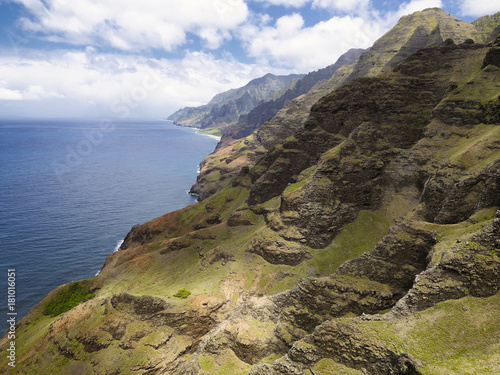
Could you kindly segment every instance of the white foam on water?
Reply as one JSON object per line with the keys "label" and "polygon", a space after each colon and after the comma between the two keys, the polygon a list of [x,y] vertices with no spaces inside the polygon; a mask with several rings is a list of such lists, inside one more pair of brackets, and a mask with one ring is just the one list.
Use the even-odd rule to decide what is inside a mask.
{"label": "white foam on water", "polygon": [[124,239],[117,241],[117,244],[113,252],[115,252],[119,251],[121,245],[123,244],[124,240]]}
{"label": "white foam on water", "polygon": [[[113,251],[113,253],[119,251],[120,246],[123,244],[124,240],[124,239],[117,241],[117,243]],[[101,270],[100,270],[94,275],[97,276],[100,274]]]}

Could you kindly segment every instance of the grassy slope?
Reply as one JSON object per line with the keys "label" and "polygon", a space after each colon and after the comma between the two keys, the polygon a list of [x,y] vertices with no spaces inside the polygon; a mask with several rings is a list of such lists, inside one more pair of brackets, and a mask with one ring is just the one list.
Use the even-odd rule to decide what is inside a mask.
{"label": "grassy slope", "polygon": [[[440,303],[435,306],[411,316],[400,319],[373,321],[360,321],[359,318],[345,319],[337,323],[352,327],[361,336],[396,353],[408,353],[420,363],[419,371],[424,375],[479,374],[495,374],[500,372],[500,320],[498,313],[500,306],[500,294],[487,298],[464,297],[458,300],[452,300]],[[330,359],[323,359],[313,367],[314,374],[331,375],[337,374],[341,365]],[[346,368],[346,374],[362,374],[360,370]]]}
{"label": "grassy slope", "polygon": [[[91,368],[90,359],[98,360],[100,369],[127,368],[145,363],[157,355],[157,351],[145,344],[159,342],[169,335],[169,331],[152,332],[143,337],[132,355],[101,331],[99,339],[104,342],[111,340],[112,344],[94,356],[86,352],[77,340],[60,339],[61,346],[72,348],[79,361],[60,356],[60,349],[48,340],[50,325],[61,319],[76,319],[71,325],[74,336],[105,324],[112,325],[121,320],[131,320],[127,327],[127,336],[142,330],[151,330],[149,323],[135,320],[126,314],[118,312],[106,317],[101,303],[113,293],[124,292],[139,295],[145,294],[162,297],[172,304],[172,311],[184,311],[195,298],[204,296],[227,300],[234,304],[242,292],[265,293],[276,293],[294,286],[301,277],[330,274],[344,261],[369,250],[386,232],[390,224],[407,206],[402,197],[395,197],[395,202],[386,210],[378,212],[362,211],[354,222],[347,226],[329,247],[322,250],[315,250],[313,259],[294,267],[268,264],[259,257],[245,252],[245,246],[265,229],[262,216],[253,217],[255,225],[230,228],[224,223],[196,231],[198,236],[188,248],[163,254],[159,252],[168,242],[163,235],[149,245],[143,254],[125,262],[95,278],[102,286],[95,298],[59,318],[52,318],[39,314],[44,303],[37,307],[28,320],[18,331],[19,359],[23,374],[70,373]],[[464,305],[480,316],[486,316],[498,305],[498,297],[475,305],[476,299],[470,298],[462,302],[449,302],[411,318],[415,324],[401,336],[398,327],[404,323],[388,324],[376,322],[365,323],[370,335],[379,335],[399,348],[414,354],[425,361],[429,374],[447,373],[443,368],[456,368],[450,361],[458,359],[460,366],[472,366],[490,357],[481,352],[498,355],[498,347],[489,344],[499,329],[498,322],[490,320],[491,324],[483,326],[489,333],[481,336],[474,330],[474,341],[469,344],[460,340],[467,340],[471,333],[453,336],[453,341],[444,340],[447,336],[427,335],[431,328],[440,332],[444,329],[458,330],[463,318],[475,316],[460,310]],[[441,233],[434,257],[461,237],[475,231],[492,218],[495,209],[479,212],[471,222],[450,225],[424,224]],[[185,224],[199,221],[210,207],[226,202],[230,211],[237,207],[244,207],[245,192],[239,197],[230,189],[188,209],[175,220]],[[482,126],[457,142],[446,155],[451,161],[471,150],[488,159],[492,156],[487,154],[488,144],[484,144],[484,135],[497,130],[494,126]],[[203,369],[216,374],[246,373],[248,365],[240,361],[230,350],[217,359],[201,356],[199,360]],[[194,249],[201,245],[201,253],[209,254],[215,248],[233,255],[236,261],[223,266],[218,262],[206,265]],[[342,366],[325,359],[313,368],[324,374],[334,373]],[[189,338],[178,336],[170,352],[179,354],[189,343]],[[449,349],[443,349],[442,357],[434,357],[434,348],[429,341],[448,342]],[[183,286],[194,293],[185,301],[174,298],[173,294]],[[294,275],[280,279],[276,277],[279,272],[288,272]],[[494,363],[488,359],[481,367],[491,369]],[[33,362],[36,352],[45,352],[44,356]],[[441,311],[458,318],[447,320]],[[475,163],[469,162],[468,168],[475,168]]]}

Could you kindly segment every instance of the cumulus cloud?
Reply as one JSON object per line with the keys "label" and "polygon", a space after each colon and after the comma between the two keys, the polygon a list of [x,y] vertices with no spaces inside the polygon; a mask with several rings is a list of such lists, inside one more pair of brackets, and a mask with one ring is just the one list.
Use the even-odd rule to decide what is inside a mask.
{"label": "cumulus cloud", "polygon": [[320,8],[323,8],[335,10],[347,12],[352,12],[356,11],[356,13],[363,11],[368,8],[369,2],[371,0],[313,0],[313,6]]}
{"label": "cumulus cloud", "polygon": [[478,17],[493,14],[500,11],[500,0],[459,0],[462,15],[467,16]]}
{"label": "cumulus cloud", "polygon": [[242,0],[216,0],[212,1],[200,0],[144,0],[139,3],[135,0],[110,0],[104,1],[92,0],[10,0],[21,4],[30,12],[29,17],[23,17],[20,21],[26,31],[42,36],[51,41],[82,45],[98,45],[126,51],[137,51],[156,49],[171,51],[187,41],[189,32],[205,40],[207,48],[217,48],[226,40],[231,38],[230,31],[246,20],[249,12],[246,3]]}
{"label": "cumulus cloud", "polygon": [[[7,0],[22,4],[27,11],[19,23],[28,33],[18,37],[13,43],[19,49],[17,54],[10,56],[4,52],[0,57],[0,110],[10,109],[35,115],[52,111],[49,115],[94,115],[164,117],[180,107],[201,105],[209,101],[217,93],[242,86],[252,79],[268,73],[285,74],[292,72],[305,73],[334,63],[341,54],[352,48],[368,48],[397,22],[401,16],[430,7],[442,7],[444,0],[385,1],[393,11],[382,11],[374,8],[374,1],[361,0],[144,0]],[[26,49],[28,35],[51,41],[75,44],[79,49],[44,52]],[[461,0],[462,11],[481,15],[498,10],[498,0]],[[219,49],[229,39],[236,39],[248,56],[255,59],[255,64],[241,62]],[[247,6],[253,2],[282,6],[285,12],[296,11],[273,20],[276,13],[268,14],[250,12]],[[299,12],[305,6],[314,12],[325,10],[336,16],[313,25],[308,24]],[[173,52],[171,58],[151,58],[138,56],[134,53],[153,49]],[[185,46],[195,48],[196,43],[190,44],[194,36],[200,38],[204,47],[215,52],[188,51]],[[122,52],[110,52],[109,46]]]}
{"label": "cumulus cloud", "polygon": [[296,13],[279,18],[273,25],[267,25],[260,28],[252,25],[242,29],[242,38],[246,43],[249,53],[259,59],[291,68],[298,72],[306,72],[327,66],[335,62],[341,54],[352,48],[367,48],[385,31],[379,23],[358,17],[347,16],[343,17],[334,17],[327,21],[320,22],[311,27],[306,27],[304,20],[300,14]]}
{"label": "cumulus cloud", "polygon": [[55,51],[42,55],[35,51],[23,50],[22,57],[14,56],[0,56],[0,107],[5,114],[21,110],[32,115],[136,117],[166,117],[175,110],[186,105],[196,106],[206,103],[217,93],[242,86],[252,79],[266,74],[269,70],[268,66],[261,67],[240,63],[229,55],[222,58],[215,58],[211,53],[193,52],[186,53],[183,58],[174,60],[147,58],[134,55],[99,53],[92,48],[82,51]]}
{"label": "cumulus cloud", "polygon": [[0,100],[7,101],[22,101],[26,100],[37,101],[53,98],[62,98],[63,96],[54,92],[46,92],[42,86],[38,85],[20,85],[20,89],[13,89],[4,87],[8,85],[5,81],[0,82]]}
{"label": "cumulus cloud", "polygon": [[0,88],[0,100],[21,100],[23,99],[23,95],[17,90],[13,90],[1,87]]}
{"label": "cumulus cloud", "polygon": [[312,0],[252,0],[255,2],[264,3],[267,5],[272,5],[290,7],[298,8],[302,7],[311,1]]}
{"label": "cumulus cloud", "polygon": [[441,0],[415,0],[410,2],[401,4],[398,11],[397,10],[396,15],[400,17],[402,16],[411,14],[418,11],[424,10],[424,9],[437,7],[442,8],[443,4]]}
{"label": "cumulus cloud", "polygon": [[374,8],[370,0],[311,0],[314,7],[328,9],[352,14],[340,16],[335,16],[326,21],[320,22],[312,26],[305,26],[305,21],[299,13],[295,13],[281,17],[273,24],[247,24],[241,28],[241,38],[244,42],[249,54],[262,62],[291,68],[298,72],[306,72],[324,67],[335,62],[341,55],[351,48],[368,48],[397,22],[400,17],[423,9],[442,6],[442,0],[415,0],[402,3],[397,1],[395,11],[382,13]]}
{"label": "cumulus cloud", "polygon": [[309,3],[312,3],[313,7],[347,12],[351,12],[355,10],[359,10],[361,8],[366,8],[368,5],[370,0],[253,0],[253,1],[267,4],[268,5],[276,5],[288,7],[300,8],[304,6]]}

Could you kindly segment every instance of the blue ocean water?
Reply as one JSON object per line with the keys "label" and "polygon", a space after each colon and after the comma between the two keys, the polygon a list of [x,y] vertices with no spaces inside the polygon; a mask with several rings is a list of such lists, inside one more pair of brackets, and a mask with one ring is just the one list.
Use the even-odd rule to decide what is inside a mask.
{"label": "blue ocean water", "polygon": [[[26,315],[33,306],[50,291],[62,284],[72,281],[92,277],[99,271],[108,255],[113,252],[132,226],[194,203],[196,198],[186,193],[197,176],[197,165],[216,147],[217,139],[195,133],[195,129],[175,127],[171,122],[158,120],[103,121],[99,120],[0,120],[0,284],[4,289],[0,302],[5,317],[7,306],[7,269],[16,269],[16,309],[19,318]],[[7,328],[6,319],[0,319],[2,334]]]}

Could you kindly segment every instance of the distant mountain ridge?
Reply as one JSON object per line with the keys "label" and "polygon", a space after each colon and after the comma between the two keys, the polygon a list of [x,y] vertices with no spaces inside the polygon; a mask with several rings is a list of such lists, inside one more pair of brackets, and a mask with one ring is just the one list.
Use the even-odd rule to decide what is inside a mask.
{"label": "distant mountain ridge", "polygon": [[301,95],[308,93],[315,85],[322,81],[330,79],[335,72],[343,66],[353,64],[364,49],[351,49],[340,57],[335,63],[325,68],[309,73],[301,79],[290,84],[282,90],[281,95],[274,95],[276,97],[260,104],[254,108],[247,114],[241,115],[236,123],[224,131],[224,138],[229,139],[229,138],[238,139],[249,135],[268,120],[276,115],[278,111],[282,108],[286,101],[295,99]]}
{"label": "distant mountain ridge", "polygon": [[240,115],[248,113],[259,104],[272,98],[274,94],[293,82],[303,77],[303,75],[295,74],[284,76],[277,76],[269,73],[264,76],[253,80],[241,88],[229,90],[223,93],[217,94],[208,104],[197,107],[187,107],[179,110],[167,118],[177,125],[204,129],[210,127],[222,127],[236,120]]}

